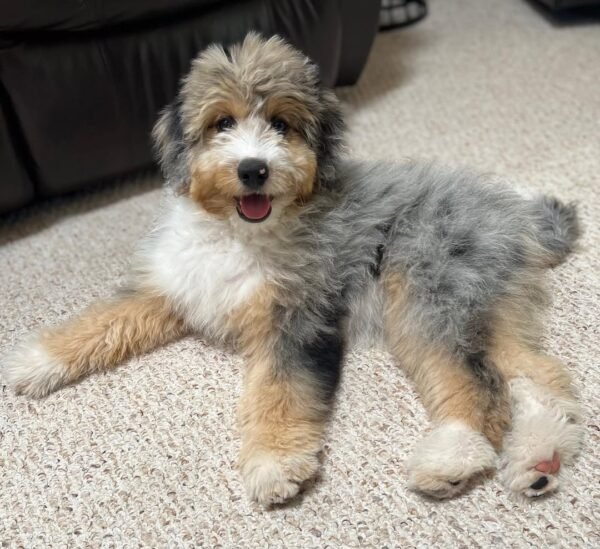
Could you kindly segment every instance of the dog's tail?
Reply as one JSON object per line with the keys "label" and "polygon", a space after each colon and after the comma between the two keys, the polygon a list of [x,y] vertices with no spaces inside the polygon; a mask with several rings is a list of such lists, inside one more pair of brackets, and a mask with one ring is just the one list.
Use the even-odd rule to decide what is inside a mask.
{"label": "dog's tail", "polygon": [[554,197],[542,196],[534,201],[536,219],[537,239],[542,248],[542,261],[545,266],[552,267],[559,265],[575,250],[577,241],[581,233],[576,206],[572,204],[564,204]]}

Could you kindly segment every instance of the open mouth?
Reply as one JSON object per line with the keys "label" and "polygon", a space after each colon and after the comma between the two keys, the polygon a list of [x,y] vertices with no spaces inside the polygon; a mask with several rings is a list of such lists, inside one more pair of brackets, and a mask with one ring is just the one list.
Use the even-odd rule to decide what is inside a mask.
{"label": "open mouth", "polygon": [[271,203],[272,199],[268,195],[260,193],[255,193],[251,194],[245,195],[237,199],[237,210],[240,217],[245,221],[255,223],[261,222],[268,218],[272,210]]}

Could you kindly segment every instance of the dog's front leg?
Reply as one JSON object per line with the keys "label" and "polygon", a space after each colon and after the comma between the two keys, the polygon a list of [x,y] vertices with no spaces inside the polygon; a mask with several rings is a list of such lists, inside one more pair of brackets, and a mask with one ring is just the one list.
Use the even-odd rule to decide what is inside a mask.
{"label": "dog's front leg", "polygon": [[118,295],[110,300],[93,304],[81,313],[63,324],[40,331],[27,339],[2,361],[2,375],[7,384],[17,393],[39,398],[63,386],[94,372],[106,371],[134,355],[141,354],[184,335],[186,331],[183,321],[176,313],[168,299],[159,292],[148,288],[138,288]]}
{"label": "dog's front leg", "polygon": [[266,505],[282,502],[297,495],[304,481],[314,476],[319,466],[318,453],[339,378],[343,346],[338,320],[333,313],[307,309],[290,312],[273,303],[272,297],[266,292],[246,311],[241,337],[242,347],[248,363],[239,411],[242,440],[240,467],[246,489],[252,499]]}

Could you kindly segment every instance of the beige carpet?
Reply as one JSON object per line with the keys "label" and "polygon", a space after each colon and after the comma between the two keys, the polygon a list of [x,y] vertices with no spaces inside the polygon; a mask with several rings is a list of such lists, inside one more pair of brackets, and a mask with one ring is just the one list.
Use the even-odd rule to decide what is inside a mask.
{"label": "beige carpet", "polygon": [[[269,513],[248,503],[234,467],[239,443],[235,425],[235,401],[240,389],[240,361],[190,338],[164,348],[103,376],[94,377],[38,402],[15,397],[4,388],[0,397],[0,539],[3,547],[127,547],[204,546],[237,547],[524,547],[529,546],[600,547],[598,380],[600,300],[600,153],[600,29],[596,26],[554,27],[522,0],[431,0],[431,15],[420,25],[379,37],[359,86],[340,92],[350,110],[351,144],[357,155],[390,159],[403,156],[434,157],[453,165],[464,164],[508,177],[525,190],[546,191],[579,203],[586,230],[581,253],[550,275],[556,298],[548,323],[547,347],[569,365],[580,389],[586,412],[586,446],[568,485],[552,498],[527,504],[514,500],[495,478],[487,481],[457,500],[441,503],[427,501],[407,491],[405,460],[428,424],[424,411],[403,375],[386,357],[374,353],[349,356],[338,406],[325,447],[322,477],[301,501]],[[4,222],[0,236],[0,355],[30,330],[42,324],[59,322],[96,298],[108,295],[124,272],[135,242],[151,224],[160,197],[156,182],[142,180],[38,206]]]}

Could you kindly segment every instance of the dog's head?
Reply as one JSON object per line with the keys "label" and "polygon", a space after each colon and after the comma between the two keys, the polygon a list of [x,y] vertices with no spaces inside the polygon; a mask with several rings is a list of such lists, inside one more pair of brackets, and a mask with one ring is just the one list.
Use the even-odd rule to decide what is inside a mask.
{"label": "dog's head", "polygon": [[153,132],[160,163],[168,182],[197,202],[206,211],[216,216],[257,223],[278,219],[282,214],[290,215],[308,201],[315,191],[333,184],[336,157],[342,144],[343,122],[338,102],[333,93],[320,87],[317,68],[308,58],[276,36],[267,40],[251,32],[242,43],[227,50],[219,46],[210,46],[197,57],[176,101],[163,112]]}

